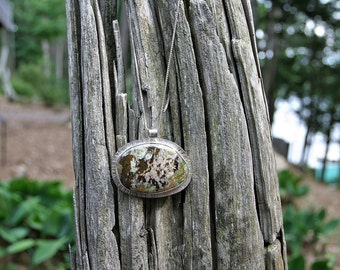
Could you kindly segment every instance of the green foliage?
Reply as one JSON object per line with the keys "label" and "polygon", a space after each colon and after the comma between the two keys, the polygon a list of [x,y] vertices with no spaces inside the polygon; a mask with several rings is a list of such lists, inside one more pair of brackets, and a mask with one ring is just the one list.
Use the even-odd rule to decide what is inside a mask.
{"label": "green foliage", "polygon": [[14,8],[14,20],[18,28],[15,37],[16,61],[19,67],[23,63],[34,62],[42,56],[41,41],[45,39],[51,41],[57,38],[66,36],[66,16],[64,0],[12,0]]}
{"label": "green foliage", "polygon": [[18,257],[23,254],[29,254],[31,260],[27,263],[33,267],[52,260],[63,269],[68,268],[68,244],[74,244],[73,210],[72,201],[72,192],[62,190],[60,182],[40,182],[23,178],[15,179],[10,182],[0,182],[0,257],[8,258],[14,254]]}
{"label": "green foliage", "polygon": [[338,30],[340,25],[339,14],[339,2],[334,0],[325,1],[317,0],[301,0],[297,1],[285,0],[274,1],[270,0],[258,0],[258,8],[254,10],[257,14],[258,21],[259,53],[262,59],[264,81],[270,102],[274,103],[275,98],[288,99],[292,98],[299,101],[299,106],[295,108],[297,116],[301,119],[310,131],[311,136],[319,131],[329,137],[330,132],[340,120],[340,91],[338,91],[340,83],[340,59],[339,55],[340,45],[340,34]]}
{"label": "green foliage", "polygon": [[56,104],[68,104],[69,102],[69,94],[67,90],[66,82],[62,82],[58,84],[52,84],[48,85],[45,87],[41,87],[38,94],[45,104],[49,106],[52,106]]}
{"label": "green foliage", "polygon": [[331,270],[333,269],[331,265],[330,265],[328,260],[318,260],[320,261],[315,261],[312,265],[311,270]]}
{"label": "green foliage", "polygon": [[303,196],[307,194],[309,190],[308,186],[304,185],[300,185],[300,183],[302,179],[302,177],[298,177],[294,175],[291,171],[287,170],[283,170],[278,173],[278,174],[280,189],[280,194],[282,203],[285,204],[292,203],[294,198]]}
{"label": "green foliage", "polygon": [[[306,261],[305,257],[301,254],[296,254],[298,255],[292,256],[290,257],[288,263],[288,269],[301,270],[307,269],[306,268]],[[333,266],[335,262],[325,258],[326,259],[317,260],[313,262],[310,268],[312,270],[333,270]]]}
{"label": "green foliage", "polygon": [[43,70],[43,66],[38,63],[32,63],[28,64],[21,64],[17,72],[12,78],[12,85],[16,92],[20,97],[23,101],[29,101],[33,99],[39,99],[43,101],[46,105],[65,104],[69,104],[69,96],[66,81],[58,81],[52,77],[45,76]]}
{"label": "green foliage", "polygon": [[65,48],[66,42],[66,23],[65,0],[28,0],[24,1],[18,0],[11,0],[14,8],[14,19],[17,29],[15,36],[15,41],[11,45],[15,50],[15,70],[12,71],[12,85],[14,89],[18,94],[22,101],[30,101],[33,99],[41,99],[46,105],[65,104],[69,103],[68,87],[66,83],[67,73]]}
{"label": "green foliage", "polygon": [[43,74],[42,66],[38,64],[22,64],[12,79],[12,85],[18,95],[22,98],[29,100],[33,98],[37,98],[38,94],[40,88],[45,87],[48,82],[48,78]]}
{"label": "green foliage", "polygon": [[305,264],[306,264],[304,256],[301,254],[297,254],[299,255],[291,256],[290,257],[288,263],[288,269],[304,270],[305,268]]}
{"label": "green foliage", "polygon": [[299,254],[303,247],[314,244],[333,233],[338,226],[340,221],[339,219],[333,219],[329,221],[326,221],[326,210],[324,209],[319,210],[309,209],[298,210],[295,206],[289,204],[284,210],[284,224],[286,240],[291,254]]}
{"label": "green foliage", "polygon": [[335,219],[327,220],[327,213],[325,209],[316,210],[314,209],[298,209],[294,204],[294,200],[308,194],[308,187],[301,184],[302,177],[296,177],[293,173],[288,170],[279,171],[280,195],[283,202],[283,215],[285,235],[285,239],[287,244],[289,269],[300,270],[306,269],[306,260],[304,254],[305,250],[312,250],[316,257],[321,257],[321,259],[317,259],[311,264],[311,269],[318,270],[318,269],[333,270],[334,260],[321,252],[315,247],[320,246],[325,246],[331,234],[335,232],[340,223],[340,219]]}

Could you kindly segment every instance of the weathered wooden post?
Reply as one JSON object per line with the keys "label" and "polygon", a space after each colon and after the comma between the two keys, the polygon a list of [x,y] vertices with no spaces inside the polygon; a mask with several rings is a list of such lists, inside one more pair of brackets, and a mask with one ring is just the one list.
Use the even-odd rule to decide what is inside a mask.
{"label": "weathered wooden post", "polygon": [[[72,110],[74,163],[76,179],[75,200],[75,214],[77,238],[77,250],[74,262],[74,269],[269,269],[287,269],[280,200],[267,111],[260,71],[257,58],[250,4],[249,0],[180,0],[178,12],[176,0],[125,0],[135,56],[133,60],[134,84],[131,97],[127,98],[124,82],[124,74],[115,1],[99,0],[67,0],[70,93]],[[190,157],[193,174],[190,185],[180,193],[165,198],[140,198],[123,193],[113,184],[115,175],[112,160],[117,149],[129,142],[146,137],[144,119],[150,126],[157,125],[159,136],[181,145]],[[167,93],[164,93],[164,83],[173,32],[175,36]],[[169,101],[168,108],[162,113],[164,94]],[[174,27],[177,13],[178,20],[176,28]]]}

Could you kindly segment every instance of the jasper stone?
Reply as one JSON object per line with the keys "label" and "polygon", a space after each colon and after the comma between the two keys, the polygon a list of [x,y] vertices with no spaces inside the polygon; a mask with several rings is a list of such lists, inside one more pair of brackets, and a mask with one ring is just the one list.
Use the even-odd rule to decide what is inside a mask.
{"label": "jasper stone", "polygon": [[151,140],[133,142],[127,145],[117,152],[115,156],[116,176],[115,181],[122,190],[132,195],[143,197],[158,197],[167,196],[178,192],[187,186],[190,181],[190,163],[188,158],[179,146],[169,141],[160,139],[149,139]]}

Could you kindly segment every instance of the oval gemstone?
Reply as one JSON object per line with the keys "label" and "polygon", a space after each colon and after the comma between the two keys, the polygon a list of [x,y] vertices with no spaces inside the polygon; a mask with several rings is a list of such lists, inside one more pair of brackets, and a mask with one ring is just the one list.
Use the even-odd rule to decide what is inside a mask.
{"label": "oval gemstone", "polygon": [[184,150],[172,142],[157,138],[133,142],[126,145],[116,153],[114,160],[116,176],[115,181],[118,187],[129,194],[141,197],[161,197],[171,195],[184,189],[190,183],[190,163],[189,158],[185,155]]}

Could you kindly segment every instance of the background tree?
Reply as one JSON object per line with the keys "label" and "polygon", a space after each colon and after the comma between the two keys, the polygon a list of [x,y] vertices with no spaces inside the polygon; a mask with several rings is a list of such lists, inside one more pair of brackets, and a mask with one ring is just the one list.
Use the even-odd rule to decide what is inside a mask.
{"label": "background tree", "polygon": [[[75,211],[77,238],[77,250],[74,262],[75,269],[286,269],[286,255],[282,224],[282,214],[271,142],[269,123],[257,59],[251,12],[249,1],[230,0],[226,1],[179,1],[180,8],[168,88],[169,108],[158,118],[162,105],[165,72],[168,59],[176,12],[176,1],[168,0],[152,1],[132,0],[126,1],[131,26],[130,30],[136,49],[136,61],[132,61],[139,69],[145,112],[141,108],[136,81],[129,100],[126,93],[118,23],[112,20],[117,17],[114,1],[67,0],[70,86],[73,130],[73,150],[76,180]],[[145,137],[144,118],[149,122],[157,123],[160,135],[181,145],[191,157],[193,170],[192,182],[183,192],[169,197],[156,199],[142,199],[127,195],[117,190],[112,184],[112,158],[116,149],[130,141]]]}
{"label": "background tree", "polygon": [[16,95],[14,91],[10,82],[11,67],[12,63],[13,55],[13,51],[10,45],[12,40],[14,29],[15,31],[15,26],[13,23],[13,12],[12,7],[7,1],[3,0],[0,3],[0,11],[1,15],[0,22],[0,82],[1,80],[0,88],[0,92],[3,91],[5,95],[11,100],[16,100]]}
{"label": "background tree", "polygon": [[64,1],[58,0],[47,1],[45,0],[41,1],[33,0],[24,1],[12,0],[15,13],[15,22],[18,27],[16,35],[16,40],[15,44],[16,48],[16,63],[18,67],[21,63],[34,62],[43,56],[43,43],[48,42],[50,47],[56,47],[59,42],[59,39],[66,39],[66,26]]}
{"label": "background tree", "polygon": [[12,82],[14,88],[21,98],[40,98],[48,104],[60,102],[64,103],[68,101],[68,94],[66,86],[67,73],[66,56],[66,22],[65,5],[63,0],[41,1],[32,0],[22,1],[12,0],[14,11],[14,19],[17,29],[15,36],[15,41],[12,45],[13,47],[15,43],[15,51],[14,76]]}
{"label": "background tree", "polygon": [[284,0],[278,1],[258,0],[258,30],[257,34],[259,38],[260,57],[263,61],[264,78],[269,104],[271,119],[274,112],[274,103],[277,98],[288,99],[292,97],[298,98],[300,105],[297,109],[297,114],[305,125],[307,129],[305,140],[305,145],[302,157],[301,164],[305,165],[308,158],[308,149],[315,133],[322,132],[325,136],[326,145],[335,124],[339,121],[337,110],[339,106],[338,87],[340,78],[336,74],[338,70],[340,61],[338,52],[340,47],[338,29],[340,21],[337,1],[306,0],[295,2]]}

